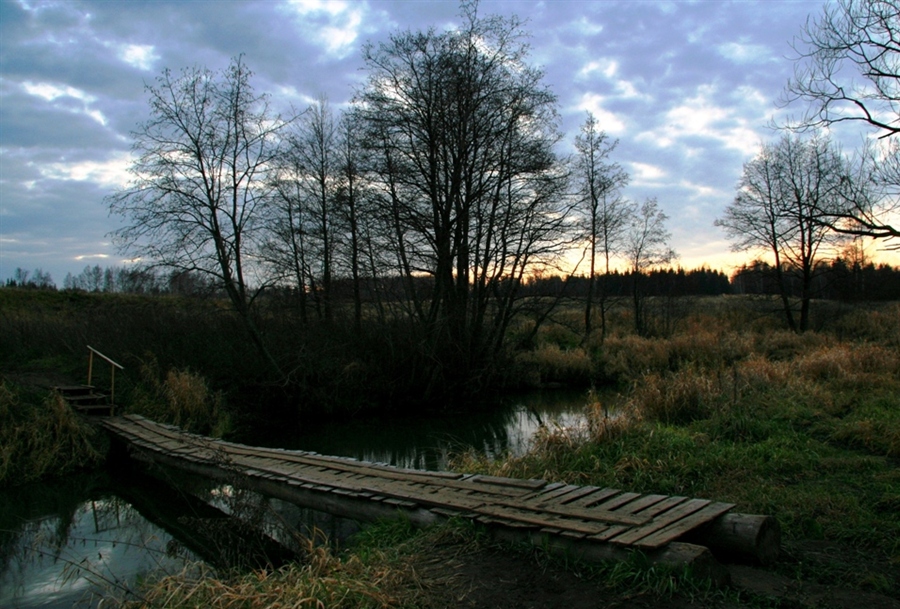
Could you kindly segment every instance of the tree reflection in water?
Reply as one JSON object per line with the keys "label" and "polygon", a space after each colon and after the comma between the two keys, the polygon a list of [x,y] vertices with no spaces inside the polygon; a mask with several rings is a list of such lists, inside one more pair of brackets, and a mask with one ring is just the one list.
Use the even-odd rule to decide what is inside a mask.
{"label": "tree reflection in water", "polygon": [[99,472],[68,477],[64,480],[26,485],[0,491],[0,606],[21,607],[50,607],[95,606],[103,594],[130,595],[139,576],[158,571],[172,572],[182,569],[194,556],[187,551],[172,552],[172,537],[140,515],[137,510],[112,492],[109,475]]}

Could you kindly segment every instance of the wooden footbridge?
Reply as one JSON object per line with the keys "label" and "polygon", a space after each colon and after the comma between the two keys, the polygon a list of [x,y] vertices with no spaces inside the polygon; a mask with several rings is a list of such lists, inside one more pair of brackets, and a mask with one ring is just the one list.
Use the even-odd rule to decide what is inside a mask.
{"label": "wooden footbridge", "polygon": [[404,514],[415,524],[426,525],[447,517],[466,517],[482,523],[502,539],[529,541],[547,548],[591,559],[623,559],[633,549],[640,549],[656,562],[693,565],[717,577],[718,565],[707,547],[751,556],[757,560],[770,561],[778,551],[778,524],[770,517],[731,514],[733,504],[693,498],[627,492],[616,489],[445,472],[414,470],[301,451],[254,447],[199,436],[134,415],[104,418],[100,423],[117,440],[125,444],[133,458],[149,463],[172,467],[251,489],[304,506],[360,520],[371,520]]}

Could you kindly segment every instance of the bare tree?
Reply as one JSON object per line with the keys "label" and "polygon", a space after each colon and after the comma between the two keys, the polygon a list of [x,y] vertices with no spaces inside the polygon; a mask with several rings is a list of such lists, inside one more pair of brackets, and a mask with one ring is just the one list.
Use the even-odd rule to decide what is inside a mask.
{"label": "bare tree", "polygon": [[355,132],[356,120],[354,113],[347,113],[342,116],[337,128],[337,163],[338,183],[336,195],[336,208],[343,227],[341,232],[345,235],[345,241],[352,288],[352,294],[354,306],[354,326],[359,332],[362,322],[362,299],[361,288],[362,278],[363,226],[365,220],[364,205],[366,188],[361,175],[362,171],[361,146],[358,136]]}
{"label": "bare tree", "polygon": [[255,93],[250,83],[251,72],[239,56],[221,73],[201,68],[184,69],[178,76],[166,69],[155,85],[147,85],[151,117],[133,133],[135,160],[131,167],[132,181],[126,188],[107,198],[111,213],[121,216],[126,224],[113,235],[121,250],[172,269],[207,274],[225,291],[255,345],[272,366],[280,373],[278,364],[268,350],[254,317],[254,300],[269,283],[257,261],[265,230],[261,212],[270,195],[268,174],[279,154],[280,131],[293,119],[284,120],[270,110],[267,96]]}
{"label": "bare tree", "polygon": [[635,331],[640,335],[644,335],[647,331],[645,315],[645,295],[642,288],[642,284],[645,274],[655,267],[668,264],[678,256],[669,245],[671,235],[665,225],[669,217],[660,209],[656,198],[649,198],[639,207],[631,217],[625,239],[624,254],[628,262],[632,283],[632,296]]}
{"label": "bare tree", "polygon": [[307,243],[310,220],[302,203],[306,199],[302,184],[305,170],[301,160],[291,147],[286,148],[277,160],[271,176],[273,193],[271,202],[266,211],[269,228],[266,245],[263,249],[263,258],[278,280],[291,286],[296,292],[300,321],[305,324],[308,320],[307,297],[313,287],[311,283],[312,271]]}
{"label": "bare tree", "polygon": [[798,54],[794,75],[787,85],[783,100],[786,104],[800,102],[809,105],[803,115],[788,127],[795,129],[813,129],[843,123],[858,123],[875,129],[880,139],[889,141],[879,150],[871,146],[864,151],[856,182],[861,185],[860,174],[865,172],[873,183],[883,187],[876,198],[873,190],[848,192],[848,201],[852,203],[836,215],[821,216],[836,230],[850,234],[890,239],[900,237],[900,229],[888,222],[889,215],[898,209],[900,190],[900,152],[894,137],[900,133],[900,3],[896,0],[840,0],[826,5],[818,19],[808,21],[794,47]]}
{"label": "bare tree", "polygon": [[[726,208],[725,215],[714,222],[734,241],[732,248],[736,251],[763,248],[770,250],[774,257],[776,277],[788,326],[794,331],[802,332],[808,329],[811,291],[816,270],[824,248],[840,241],[840,235],[831,229],[825,219],[841,215],[850,205],[844,195],[848,174],[847,163],[828,139],[820,137],[805,139],[795,135],[785,135],[776,144],[764,145],[757,157],[745,164],[736,199]],[[800,316],[799,323],[795,320],[788,281],[790,275],[799,278]]]}
{"label": "bare tree", "polygon": [[[463,25],[455,31],[409,32],[393,36],[390,42],[364,51],[370,79],[358,98],[366,145],[373,159],[369,175],[379,199],[397,269],[404,279],[411,314],[419,321],[434,352],[431,356],[443,368],[435,374],[467,379],[499,349],[515,308],[516,296],[522,277],[533,265],[550,262],[561,253],[569,211],[563,198],[566,176],[552,148],[558,140],[555,96],[541,84],[542,74],[525,63],[527,52],[518,20],[498,17],[478,18],[476,2],[463,3]],[[423,276],[430,278],[428,289],[424,291]]]}
{"label": "bare tree", "polygon": [[[600,130],[594,114],[589,113],[575,141],[575,147],[577,152],[575,176],[579,190],[580,212],[585,216],[589,255],[588,290],[585,307],[585,340],[589,339],[592,329],[592,308],[596,298],[599,310],[601,326],[601,338],[605,338],[607,327],[606,319],[609,303],[606,282],[611,269],[611,260],[622,248],[629,217],[634,213],[634,205],[622,197],[621,190],[630,181],[627,172],[617,163],[611,162],[609,158],[618,144],[618,140],[610,140],[606,133]],[[602,258],[604,272],[598,293],[595,289],[598,253]]]}
{"label": "bare tree", "polygon": [[298,123],[296,131],[289,138],[291,153],[302,168],[298,186],[303,198],[298,203],[304,210],[308,220],[306,246],[311,254],[308,258],[312,270],[311,283],[312,291],[319,316],[327,320],[332,319],[332,289],[335,243],[337,229],[334,211],[338,177],[336,124],[326,98],[322,97],[311,105]]}

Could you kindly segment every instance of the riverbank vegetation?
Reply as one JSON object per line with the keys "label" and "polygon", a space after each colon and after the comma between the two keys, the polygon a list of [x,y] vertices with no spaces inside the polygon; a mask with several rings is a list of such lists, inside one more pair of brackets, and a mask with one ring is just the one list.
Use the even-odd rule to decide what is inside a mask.
{"label": "riverbank vegetation", "polygon": [[[834,334],[745,329],[741,332],[706,323],[693,326],[690,332],[653,340],[630,337],[609,340],[597,365],[607,374],[629,370],[630,385],[618,410],[591,400],[586,425],[580,428],[544,427],[525,456],[494,460],[472,452],[457,457],[451,466],[457,470],[523,478],[538,478],[648,492],[706,497],[737,503],[738,512],[773,514],[780,522],[788,544],[779,568],[802,579],[895,595],[900,591],[900,578],[895,566],[900,560],[900,398],[900,309],[895,306],[845,318],[843,331],[855,328],[855,340],[840,339]],[[807,561],[798,549],[808,543],[827,544],[834,552],[854,559]],[[880,567],[860,570],[851,564],[863,556],[877,556]]]}
{"label": "riverbank vegetation", "polygon": [[58,477],[78,469],[96,467],[101,464],[105,455],[103,440],[98,432],[68,406],[58,394],[31,389],[0,380],[0,487],[24,483],[46,477]]}

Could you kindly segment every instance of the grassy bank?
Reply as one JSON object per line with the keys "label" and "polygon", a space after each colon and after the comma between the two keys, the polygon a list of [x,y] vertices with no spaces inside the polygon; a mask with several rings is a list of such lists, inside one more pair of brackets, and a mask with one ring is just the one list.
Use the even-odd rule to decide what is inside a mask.
{"label": "grassy bank", "polygon": [[[622,600],[635,597],[672,599],[679,595],[707,603],[726,598],[737,601],[740,595],[712,589],[708,582],[692,578],[682,570],[648,565],[638,553],[626,562],[587,565],[552,558],[529,546],[502,545],[489,539],[481,529],[465,521],[451,521],[423,530],[414,530],[406,521],[373,524],[357,536],[349,550],[337,553],[325,546],[309,544],[304,557],[279,569],[260,569],[250,572],[217,573],[197,564],[183,572],[147,582],[140,592],[140,599],[124,604],[130,608],[250,607],[438,609],[457,606],[474,607],[562,606],[558,586],[565,585],[567,595],[601,607],[599,599]],[[546,573],[578,569],[578,574],[567,574],[564,582],[549,576],[550,588],[545,587]]]}
{"label": "grassy bank", "polygon": [[881,319],[879,335],[846,342],[826,334],[757,333],[702,329],[654,341],[626,337],[627,350],[612,340],[598,366],[631,371],[625,406],[610,413],[601,403],[589,404],[589,424],[576,430],[549,426],[538,435],[531,451],[522,457],[492,461],[473,452],[456,458],[454,470],[624,488],[633,491],[705,497],[737,503],[738,512],[772,514],[780,520],[788,545],[814,541],[838,544],[844,553],[880,557],[883,570],[791,563],[801,577],[896,595],[900,594],[900,454],[900,352],[897,348],[899,312],[895,309]]}

